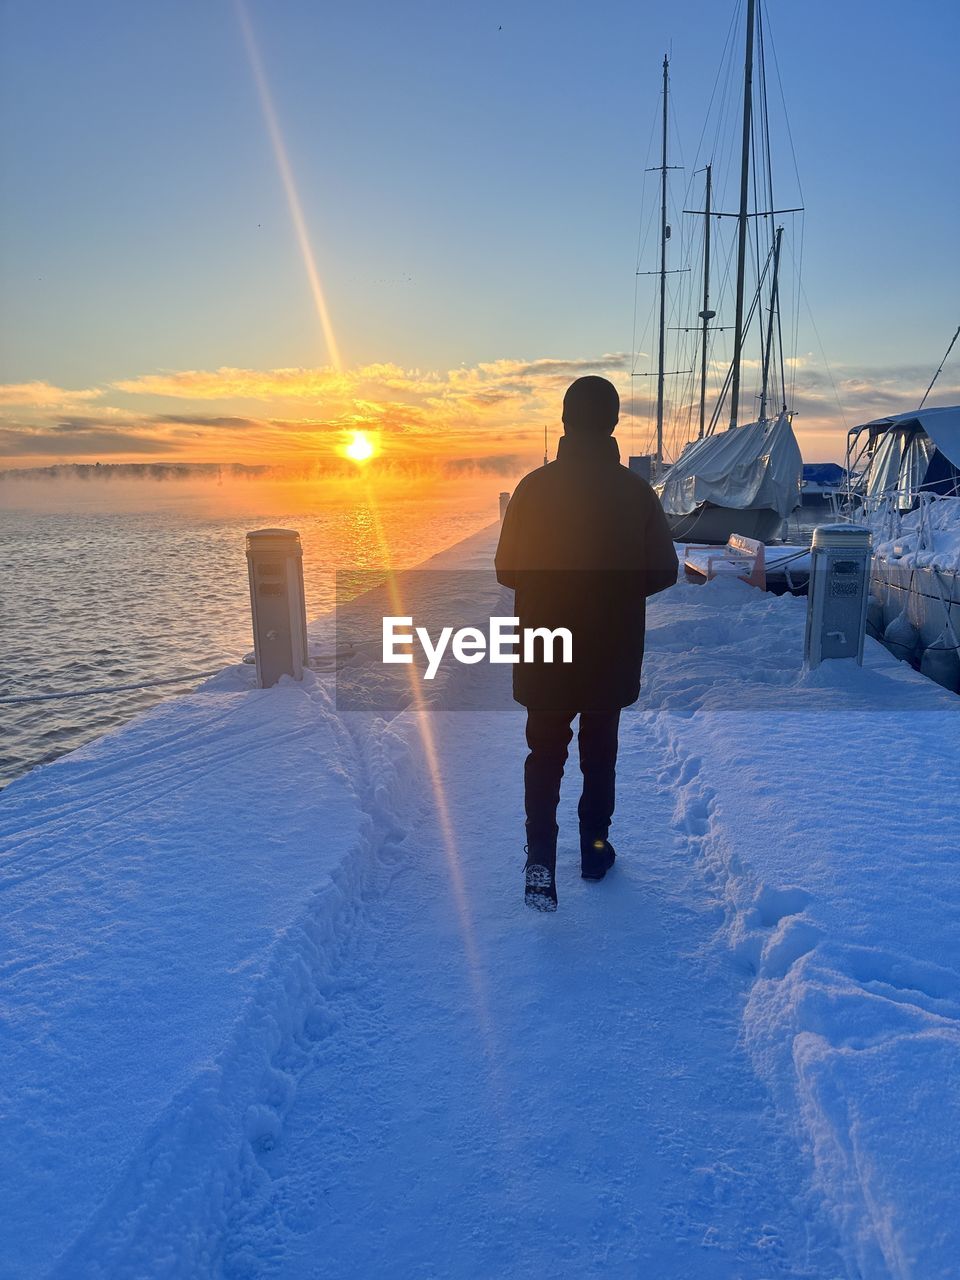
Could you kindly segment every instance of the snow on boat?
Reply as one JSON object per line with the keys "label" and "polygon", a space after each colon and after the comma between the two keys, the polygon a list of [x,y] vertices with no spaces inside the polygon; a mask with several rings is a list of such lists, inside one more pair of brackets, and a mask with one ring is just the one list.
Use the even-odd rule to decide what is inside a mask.
{"label": "snow on boat", "polygon": [[787,413],[781,413],[774,421],[760,421],[701,438],[688,444],[677,462],[667,472],[657,490],[676,540],[689,539],[706,542],[725,542],[733,533],[770,542],[799,503],[802,468],[801,453]]}
{"label": "snow on boat", "polygon": [[847,450],[848,470],[859,469],[858,478],[849,485],[847,513],[869,524],[874,534],[873,591],[867,627],[900,658],[910,662],[945,686],[960,693],[960,405],[919,410],[878,419],[850,431]]}

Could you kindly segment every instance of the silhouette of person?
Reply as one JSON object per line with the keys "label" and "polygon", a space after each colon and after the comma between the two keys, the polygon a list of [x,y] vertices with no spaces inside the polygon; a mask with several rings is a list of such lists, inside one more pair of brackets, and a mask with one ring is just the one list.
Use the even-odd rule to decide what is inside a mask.
{"label": "silhouette of person", "polygon": [[563,397],[563,434],[555,460],[522,478],[506,509],[495,559],[498,581],[515,591],[515,612],[522,628],[568,628],[572,638],[572,661],[545,661],[544,645],[535,649],[535,661],[520,661],[513,669],[513,698],[527,709],[526,739],[529,750],[524,769],[526,830],[525,902],[534,909],[556,910],[557,805],[574,719],[579,715],[578,742],[583,785],[578,811],[582,877],[600,881],[614,863],[615,853],[608,837],[615,801],[615,779],[620,711],[639,697],[644,644],[646,599],[676,582],[679,567],[665,514],[650,484],[622,465],[613,433],[621,407],[615,386],[603,377],[589,376],[574,380]]}

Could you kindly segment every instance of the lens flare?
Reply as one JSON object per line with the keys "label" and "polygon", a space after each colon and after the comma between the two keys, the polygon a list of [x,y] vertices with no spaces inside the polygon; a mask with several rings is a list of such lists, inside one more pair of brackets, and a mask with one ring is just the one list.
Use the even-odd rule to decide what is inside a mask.
{"label": "lens flare", "polygon": [[275,108],[252,27],[243,0],[235,0],[235,6],[253,76],[279,173],[281,178],[314,303],[321,327],[330,361],[339,372],[343,367],[331,319],[319,275],[301,204]]}

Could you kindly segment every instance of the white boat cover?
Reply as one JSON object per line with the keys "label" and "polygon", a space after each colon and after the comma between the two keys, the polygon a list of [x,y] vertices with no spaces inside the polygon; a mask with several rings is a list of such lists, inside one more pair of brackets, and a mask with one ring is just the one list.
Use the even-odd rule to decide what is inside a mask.
{"label": "white boat cover", "polygon": [[924,409],[877,419],[858,429],[887,429],[899,426],[907,427],[917,424],[925,431],[944,455],[955,467],[960,468],[960,405]]}
{"label": "white boat cover", "polygon": [[741,510],[749,508],[773,509],[785,519],[799,504],[802,473],[801,453],[787,414],[782,414],[774,421],[758,422],[727,430],[690,443],[656,488],[667,516],[690,515],[705,501],[717,506]]}

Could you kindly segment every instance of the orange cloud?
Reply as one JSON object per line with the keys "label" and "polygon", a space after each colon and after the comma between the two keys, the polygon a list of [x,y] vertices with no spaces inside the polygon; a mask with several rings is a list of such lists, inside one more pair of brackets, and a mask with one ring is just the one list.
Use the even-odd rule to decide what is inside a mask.
{"label": "orange cloud", "polygon": [[[375,431],[383,446],[377,465],[434,468],[459,459],[516,458],[518,472],[541,457],[545,425],[551,451],[559,434],[562,391],[572,378],[588,372],[602,373],[617,385],[623,402],[619,436],[622,452],[646,452],[653,442],[651,397],[630,377],[630,357],[620,352],[592,358],[501,359],[444,371],[403,368],[387,361],[338,371],[330,367],[166,371],[115,381],[108,389],[66,390],[41,381],[0,387],[0,406],[18,406],[19,418],[0,413],[0,455],[16,459],[17,465],[84,458],[119,462],[133,454],[163,460],[282,465],[325,465],[354,430]],[[843,456],[846,426],[914,405],[929,372],[912,368],[835,368],[833,376],[806,356],[799,356],[787,371],[795,383],[796,430],[805,456],[815,460]],[[698,405],[679,400],[668,404],[668,456],[678,452],[694,424]],[[947,370],[937,387],[936,404],[960,401],[960,389]],[[163,399],[178,401],[173,412],[163,412]],[[125,404],[103,402],[107,397],[125,400]]]}
{"label": "orange cloud", "polygon": [[75,403],[90,401],[101,397],[104,393],[99,389],[71,390],[58,387],[42,381],[16,384],[0,384],[0,406],[13,406],[40,409],[51,409],[64,408]]}
{"label": "orange cloud", "polygon": [[280,399],[301,399],[313,401],[332,393],[341,393],[349,388],[351,379],[332,368],[303,369],[293,368],[264,371],[227,367],[211,371],[193,370],[148,375],[112,383],[112,389],[129,394],[196,400],[216,400],[247,399],[267,402]]}

